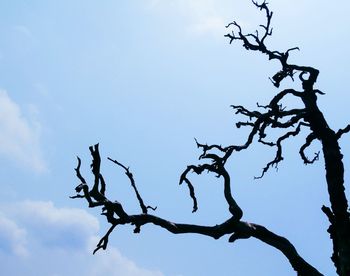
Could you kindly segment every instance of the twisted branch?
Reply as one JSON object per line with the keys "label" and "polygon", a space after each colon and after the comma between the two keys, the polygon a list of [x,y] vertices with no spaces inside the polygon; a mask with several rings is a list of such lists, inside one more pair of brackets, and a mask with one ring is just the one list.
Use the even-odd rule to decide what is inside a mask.
{"label": "twisted branch", "polygon": [[[194,233],[203,235],[218,239],[226,235],[230,235],[228,242],[233,242],[238,239],[248,238],[253,237],[276,248],[284,254],[299,275],[322,275],[302,258],[291,243],[285,238],[277,235],[260,225],[241,221],[243,212],[232,196],[230,176],[224,167],[223,158],[208,152],[208,148],[198,143],[207,153],[200,158],[206,160],[211,160],[212,164],[204,164],[196,166],[188,166],[180,178],[180,183],[185,182],[190,182],[186,175],[191,171],[200,174],[205,171],[216,173],[218,177],[223,177],[224,181],[224,195],[230,211],[231,217],[222,223],[211,226],[206,226],[171,222],[160,217],[148,214],[141,208],[143,213],[134,215],[130,215],[125,212],[121,203],[117,201],[112,202],[105,197],[89,191],[87,183],[78,185],[76,189],[77,193],[83,192],[84,196],[78,195],[72,198],[82,197],[86,198],[90,208],[100,206],[102,207],[102,215],[106,216],[107,220],[111,225],[109,229],[104,236],[100,239],[93,252],[94,254],[101,249],[105,250],[108,245],[110,235],[117,226],[128,224],[135,226],[134,233],[139,233],[142,226],[151,223],[165,229],[170,232],[176,234]],[[128,176],[131,182],[134,183],[132,175],[127,167],[115,160],[108,159],[123,168]],[[94,151],[92,164],[96,164],[96,161],[100,160],[98,147],[94,147]],[[81,162],[79,158],[76,170],[76,174],[79,180],[83,179],[80,173]],[[92,171],[93,175],[100,174],[99,170],[94,171],[94,166]],[[137,191],[136,186],[133,186],[135,191]],[[216,146],[212,147],[208,146],[210,148],[217,148]]]}
{"label": "twisted branch", "polygon": [[[189,172],[193,172],[199,175],[206,171],[217,174],[218,179],[222,177],[224,185],[223,191],[230,215],[228,219],[220,224],[212,226],[206,226],[190,224],[175,223],[147,213],[148,206],[146,207],[136,187],[134,177],[127,167],[115,160],[108,158],[112,162],[123,168],[130,181],[140,205],[142,212],[141,214],[130,215],[125,212],[121,203],[117,201],[112,202],[105,197],[105,182],[100,171],[101,159],[99,153],[98,144],[90,148],[93,161],[91,166],[94,177],[93,187],[90,191],[87,183],[80,173],[81,162],[79,158],[76,170],[76,174],[81,183],[76,188],[77,195],[71,198],[86,198],[90,207],[102,206],[103,214],[111,225],[107,232],[101,239],[97,245],[94,253],[101,249],[105,250],[107,248],[109,236],[118,225],[129,224],[135,226],[134,233],[139,233],[143,225],[150,223],[161,227],[174,234],[194,233],[204,235],[218,239],[225,235],[230,235],[228,241],[233,242],[239,239],[247,239],[253,237],[281,251],[289,261],[291,265],[298,274],[305,276],[322,274],[300,257],[293,245],[285,238],[277,235],[263,226],[242,221],[243,212],[234,199],[231,192],[231,183],[230,176],[225,167],[226,162],[233,152],[238,152],[249,147],[257,135],[257,141],[267,146],[277,147],[275,158],[264,167],[261,177],[272,167],[277,165],[283,160],[282,151],[282,143],[287,139],[300,133],[301,126],[307,126],[312,132],[307,136],[306,141],[299,151],[304,163],[313,163],[318,157],[318,153],[311,161],[307,158],[304,152],[313,141],[321,137],[315,133],[317,129],[311,122],[311,114],[316,108],[312,105],[316,100],[316,94],[322,94],[322,91],[312,89],[320,72],[312,67],[294,65],[287,62],[290,52],[299,49],[298,47],[291,48],[284,52],[268,50],[265,44],[266,38],[272,34],[271,20],[273,14],[269,9],[265,0],[260,4],[253,0],[253,4],[261,11],[266,13],[266,23],[260,26],[262,34],[258,32],[244,35],[241,26],[234,21],[225,27],[232,28],[232,32],[224,36],[229,38],[231,43],[236,40],[242,41],[244,49],[262,52],[267,55],[270,60],[278,60],[282,69],[272,76],[271,80],[274,86],[279,87],[282,81],[289,77],[294,81],[294,75],[298,74],[304,91],[300,92],[292,89],[287,89],[280,92],[266,105],[256,105],[264,111],[251,111],[240,105],[232,105],[236,113],[249,119],[236,123],[237,128],[244,126],[252,127],[244,145],[230,145],[225,147],[215,144],[209,145],[200,143],[196,140],[197,147],[203,150],[199,158],[204,164],[188,166],[181,175],[179,183],[187,183],[193,203],[193,213],[198,209],[198,205],[194,187],[188,177]],[[286,95],[291,95],[300,99],[306,107],[302,109],[294,109],[286,110],[280,102]],[[267,132],[269,128],[285,129],[286,133],[278,138],[275,143],[266,140]],[[335,135],[338,139],[345,133],[350,132],[350,124]],[[330,213],[325,209],[332,224]],[[211,151],[218,151],[221,157]]]}
{"label": "twisted branch", "polygon": [[299,153],[301,157],[304,162],[304,164],[312,164],[319,159],[319,154],[320,152],[315,153],[315,156],[310,161],[310,159],[306,157],[305,152],[306,149],[310,146],[313,141],[317,139],[317,136],[312,132],[306,137],[306,141],[304,145],[300,148]]}
{"label": "twisted branch", "polygon": [[[241,26],[234,21],[228,24],[226,27],[227,28],[233,27],[233,30],[229,33],[224,36],[230,39],[230,44],[236,40],[241,40],[245,49],[253,51],[258,51],[269,56],[269,60],[277,60],[281,63],[282,69],[274,75],[271,79],[272,82],[275,87],[279,87],[281,82],[286,78],[289,77],[293,80],[294,74],[299,70],[299,77],[301,80],[304,88],[311,90],[315,82],[316,82],[319,71],[314,68],[306,66],[300,66],[286,63],[291,51],[300,49],[297,47],[293,47],[284,52],[274,51],[268,50],[264,43],[266,38],[272,34],[272,29],[270,26],[273,13],[269,9],[265,0],[261,5],[254,1],[253,0],[253,4],[262,11],[265,11],[267,20],[265,25],[259,25],[263,28],[264,34],[260,40],[258,31],[254,32],[257,34],[248,33],[250,34],[243,34]],[[310,74],[308,79],[304,79],[303,76],[306,73]],[[249,40],[250,37],[252,37],[253,41]]]}

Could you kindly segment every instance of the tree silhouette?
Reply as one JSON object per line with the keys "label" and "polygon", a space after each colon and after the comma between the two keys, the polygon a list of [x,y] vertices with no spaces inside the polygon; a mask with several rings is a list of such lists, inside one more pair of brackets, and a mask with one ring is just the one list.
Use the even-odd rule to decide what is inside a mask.
{"label": "tree silhouette", "polygon": [[[81,183],[75,189],[77,194],[71,198],[86,198],[90,207],[102,206],[103,214],[111,225],[107,232],[98,243],[94,252],[107,248],[109,236],[116,226],[129,224],[134,226],[134,233],[139,233],[143,225],[150,223],[161,227],[174,234],[193,233],[204,235],[218,239],[229,234],[228,242],[232,243],[239,239],[247,239],[253,237],[279,250],[288,260],[298,275],[322,275],[318,270],[302,258],[289,240],[276,234],[264,226],[242,220],[243,212],[235,200],[231,192],[231,180],[225,165],[233,153],[246,149],[255,141],[276,150],[275,157],[263,169],[259,179],[271,168],[277,166],[283,159],[283,143],[290,137],[299,135],[302,130],[308,133],[303,144],[299,150],[300,157],[305,164],[312,164],[321,157],[318,152],[310,159],[305,152],[313,142],[319,141],[322,146],[322,153],[325,164],[326,180],[330,202],[330,207],[323,206],[322,209],[330,223],[328,231],[333,244],[333,252],[331,258],[338,274],[342,276],[350,275],[350,221],[344,185],[344,168],[339,145],[339,141],[342,135],[350,131],[350,125],[337,131],[331,129],[319,108],[317,104],[317,96],[325,94],[314,88],[319,72],[316,68],[308,66],[302,66],[288,63],[289,53],[300,48],[295,47],[283,52],[270,50],[265,46],[265,41],[272,33],[271,20],[273,15],[265,1],[261,4],[253,1],[254,6],[266,14],[266,22],[254,33],[244,34],[240,25],[234,21],[226,26],[231,32],[225,35],[231,42],[241,41],[245,49],[262,53],[267,55],[269,60],[277,60],[282,67],[270,80],[277,89],[286,78],[296,79],[300,81],[303,90],[286,89],[278,92],[267,105],[257,105],[258,109],[252,111],[240,105],[232,105],[234,112],[246,118],[236,123],[237,128],[244,127],[251,128],[245,144],[239,145],[229,145],[225,147],[217,144],[208,145],[196,142],[197,146],[201,151],[199,158],[203,163],[196,165],[188,165],[180,177],[180,184],[184,183],[188,186],[190,195],[193,201],[193,213],[198,209],[194,188],[188,176],[191,171],[199,175],[205,172],[213,173],[223,181],[223,190],[228,209],[231,215],[225,222],[212,226],[206,226],[191,224],[175,223],[148,213],[149,209],[156,209],[145,204],[137,189],[133,175],[129,168],[116,160],[108,159],[124,170],[136,195],[142,212],[132,215],[125,212],[121,203],[109,200],[105,195],[106,184],[100,171],[101,161],[98,144],[89,148],[92,156],[92,162],[91,166],[94,180],[91,190],[80,172],[81,161],[78,156],[78,164],[75,170],[77,176]],[[303,108],[286,109],[281,102],[287,95],[296,98],[303,104]],[[268,139],[268,135],[274,129],[278,129],[284,133],[272,141]]]}

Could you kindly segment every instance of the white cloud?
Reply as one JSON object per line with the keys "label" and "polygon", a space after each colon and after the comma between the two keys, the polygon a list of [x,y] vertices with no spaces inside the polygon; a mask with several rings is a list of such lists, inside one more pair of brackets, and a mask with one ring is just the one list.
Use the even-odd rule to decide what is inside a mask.
{"label": "white cloud", "polygon": [[[162,276],[163,274],[158,271],[152,271],[140,268],[132,261],[123,256],[116,247],[110,246],[107,251],[101,253],[94,256],[96,259],[94,265],[92,266],[88,276],[97,276],[101,275],[118,276],[122,275],[125,276]],[[95,247],[97,240],[92,239],[92,243],[91,250]]]}
{"label": "white cloud", "polygon": [[15,222],[10,219],[6,217],[0,212],[0,250],[1,250],[7,253],[13,253],[17,255],[22,257],[28,254],[26,247],[27,238],[26,235],[26,231],[18,226]]}
{"label": "white cloud", "polygon": [[99,224],[97,219],[89,214],[85,210],[73,208],[56,208],[52,202],[30,201],[25,201],[23,202],[12,205],[11,212],[14,216],[17,219],[31,229],[32,236],[34,234],[36,240],[48,247],[76,249],[87,248],[90,237],[96,235],[99,229]]}
{"label": "white cloud", "polygon": [[10,98],[6,91],[0,89],[0,154],[18,162],[39,172],[45,171],[47,167],[43,159],[39,141],[40,139],[40,123],[33,118],[30,120],[26,119],[22,114],[20,107]]}
{"label": "white cloud", "polygon": [[71,276],[75,275],[100,276],[104,275],[119,276],[163,276],[161,272],[138,267],[136,263],[122,255],[118,249],[110,245],[106,251],[101,251],[94,255],[91,254],[99,239],[98,235],[99,225],[98,220],[84,210],[75,208],[56,208],[52,202],[34,201],[25,201],[1,206],[6,218],[0,215],[0,250],[5,251],[15,251],[22,246],[22,250],[27,253],[27,258],[21,258],[16,255],[0,254],[0,260],[2,264],[2,272],[8,275],[25,275],[29,276],[40,275]]}

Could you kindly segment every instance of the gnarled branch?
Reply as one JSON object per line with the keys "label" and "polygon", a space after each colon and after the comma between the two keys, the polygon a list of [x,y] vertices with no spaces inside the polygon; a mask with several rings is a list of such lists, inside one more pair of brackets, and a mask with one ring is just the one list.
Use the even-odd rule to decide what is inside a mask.
{"label": "gnarled branch", "polygon": [[319,159],[319,152],[314,154],[316,155],[310,160],[305,154],[305,150],[310,146],[313,141],[317,139],[317,136],[312,132],[307,136],[305,144],[300,148],[299,153],[301,157],[304,162],[304,164],[312,164]]}
{"label": "gnarled branch", "polygon": [[[117,201],[112,202],[105,197],[89,191],[87,183],[80,184],[76,189],[77,194],[83,191],[84,196],[79,194],[72,198],[82,197],[86,198],[90,207],[102,206],[102,215],[106,216],[107,220],[111,226],[104,236],[99,241],[93,253],[101,249],[106,250],[110,235],[117,225],[131,224],[135,226],[134,233],[139,233],[142,226],[146,224],[151,223],[167,230],[172,233],[177,234],[194,233],[209,236],[218,239],[225,235],[230,235],[229,242],[232,242],[238,239],[254,237],[269,245],[274,247],[283,253],[289,261],[294,269],[298,272],[298,275],[322,275],[313,267],[300,257],[293,245],[285,238],[277,235],[260,225],[241,221],[243,213],[232,196],[231,189],[231,182],[230,177],[224,166],[223,158],[209,152],[207,146],[202,148],[207,153],[200,159],[207,160],[211,160],[212,164],[204,164],[196,166],[188,166],[180,178],[180,183],[184,182],[190,182],[186,175],[191,171],[200,174],[205,170],[215,173],[224,179],[224,195],[229,207],[231,217],[222,223],[212,226],[206,226],[190,224],[175,223],[153,215],[148,214],[143,210],[143,214],[130,215],[125,212],[121,203]],[[123,168],[128,174],[130,181],[134,183],[132,175],[127,167],[115,160],[109,159]],[[78,158],[78,165],[76,169],[77,177],[81,180],[80,168],[81,162]],[[97,146],[92,156],[94,165],[94,158],[99,158],[99,151]],[[98,173],[100,176],[100,171],[91,170],[94,176]],[[136,186],[133,186],[136,192]],[[200,148],[202,145],[198,143]]]}

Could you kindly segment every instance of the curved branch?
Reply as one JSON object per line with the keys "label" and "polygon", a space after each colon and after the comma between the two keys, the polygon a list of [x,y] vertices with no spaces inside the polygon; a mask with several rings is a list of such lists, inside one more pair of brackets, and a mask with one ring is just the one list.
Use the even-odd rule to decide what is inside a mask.
{"label": "curved branch", "polygon": [[[256,224],[241,221],[237,221],[232,218],[218,225],[212,226],[202,226],[198,225],[174,223],[152,215],[136,215],[134,216],[130,216],[130,220],[135,224],[142,225],[149,223],[154,224],[163,228],[174,234],[182,234],[191,233],[204,235],[218,239],[227,234],[231,234],[241,238],[241,237],[248,238],[253,237],[277,249],[284,254],[289,261],[293,268],[298,274],[303,276],[322,275],[319,271],[304,260],[298,253],[292,243],[285,238],[274,233],[263,226]],[[230,242],[234,241],[232,238]]]}
{"label": "curved branch", "polygon": [[190,197],[192,198],[193,202],[193,209],[192,211],[193,213],[197,211],[198,209],[197,197],[196,199],[194,188],[191,182],[187,177],[187,174],[191,171],[192,171],[199,175],[200,174],[205,170],[210,170],[211,165],[205,164],[203,165],[196,166],[192,165],[188,166],[185,171],[181,174],[179,183],[180,185],[184,182],[186,183],[189,189],[190,193]]}
{"label": "curved branch", "polygon": [[81,163],[81,159],[77,156],[78,163],[76,169],[75,167],[76,175],[81,182],[82,183],[86,183],[86,181],[82,175],[81,175],[80,171]]}
{"label": "curved branch", "polygon": [[297,91],[293,89],[285,89],[280,92],[275,96],[273,98],[270,102],[269,105],[270,108],[277,111],[278,110],[279,110],[278,106],[279,101],[281,101],[286,95],[290,94],[297,97],[301,98],[302,96],[302,92]]}
{"label": "curved branch", "polygon": [[187,174],[192,171],[199,175],[206,170],[210,172],[216,173],[218,177],[222,176],[224,180],[224,195],[229,207],[230,212],[237,221],[241,219],[243,215],[243,211],[238,205],[232,196],[231,188],[231,184],[230,177],[222,162],[223,159],[214,154],[207,154],[201,158],[207,158],[213,160],[213,164],[204,164],[196,166],[192,165],[188,166],[182,174],[180,178],[180,184],[184,182],[188,184],[190,191],[190,195],[194,202],[193,211],[194,213],[197,209],[197,202],[196,198],[194,194],[194,189],[192,184],[188,178],[187,179]]}
{"label": "curved branch", "polygon": [[306,156],[304,151],[310,146],[313,141],[317,139],[317,136],[312,132],[307,136],[305,144],[300,148],[299,153],[301,157],[304,162],[304,164],[312,164],[319,159],[319,153],[321,152],[315,153],[315,154],[314,158],[310,160]]}

